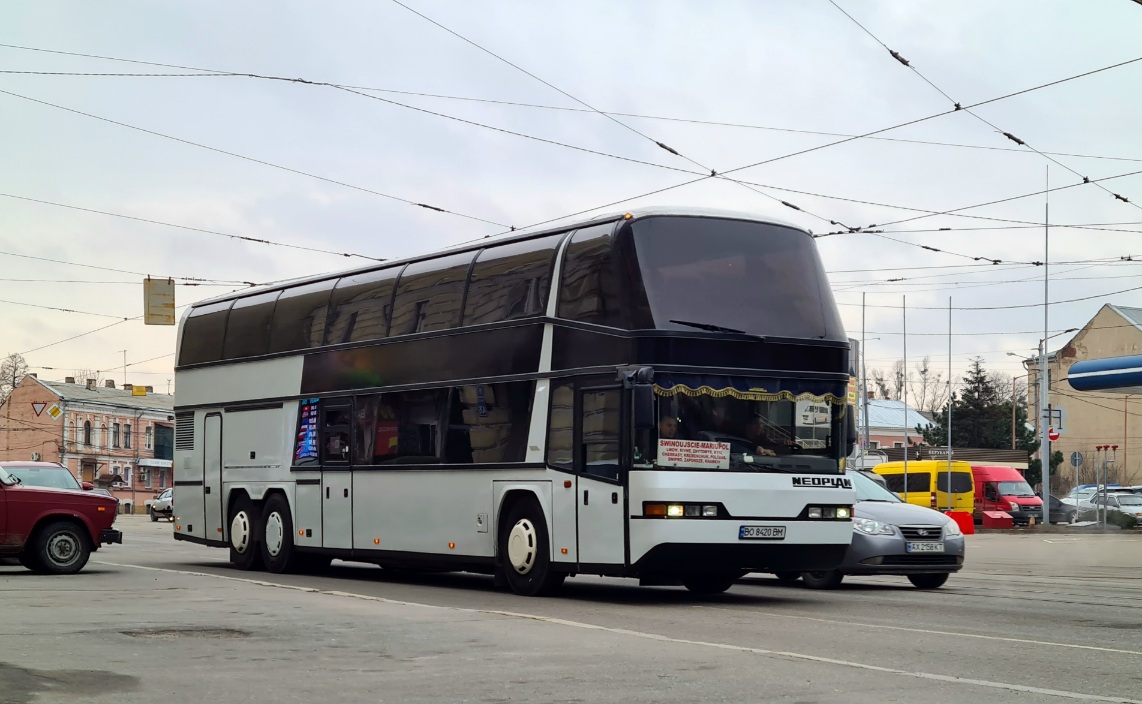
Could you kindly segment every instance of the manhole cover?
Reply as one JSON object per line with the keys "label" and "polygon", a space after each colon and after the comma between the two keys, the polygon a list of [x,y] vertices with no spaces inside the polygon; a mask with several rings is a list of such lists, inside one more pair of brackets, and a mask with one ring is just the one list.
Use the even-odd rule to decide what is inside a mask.
{"label": "manhole cover", "polygon": [[236,629],[205,627],[188,627],[184,628],[171,628],[136,630],[120,632],[125,635],[138,638],[163,639],[187,638],[222,639],[242,638],[250,636],[248,632]]}

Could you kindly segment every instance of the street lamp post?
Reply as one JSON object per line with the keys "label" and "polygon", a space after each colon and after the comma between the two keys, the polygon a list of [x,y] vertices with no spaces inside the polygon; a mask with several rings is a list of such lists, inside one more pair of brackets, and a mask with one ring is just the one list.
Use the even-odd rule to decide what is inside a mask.
{"label": "street lamp post", "polygon": [[[1039,374],[1038,383],[1039,388],[1038,409],[1039,415],[1036,425],[1037,432],[1040,438],[1041,481],[1043,489],[1043,520],[1046,525],[1050,525],[1050,471],[1051,455],[1049,394],[1050,390],[1049,369],[1047,363],[1047,349],[1046,342],[1057,336],[1077,332],[1075,327],[1041,338],[1038,345],[1037,370]],[[1030,376],[1029,365],[1031,358],[1022,358]],[[1016,353],[1007,352],[1011,356],[1022,357]]]}

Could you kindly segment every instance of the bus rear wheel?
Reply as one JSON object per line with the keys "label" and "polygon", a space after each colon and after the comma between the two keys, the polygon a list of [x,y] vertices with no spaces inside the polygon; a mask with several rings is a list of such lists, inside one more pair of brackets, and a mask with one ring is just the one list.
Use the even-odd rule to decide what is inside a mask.
{"label": "bus rear wheel", "polygon": [[554,593],[563,583],[566,573],[551,570],[548,533],[543,512],[533,498],[516,502],[508,511],[505,520],[501,523],[499,552],[501,573],[512,591],[521,596],[542,596]]}
{"label": "bus rear wheel", "polygon": [[736,572],[729,574],[710,574],[690,575],[683,578],[682,582],[686,589],[697,594],[718,594],[727,591],[743,574]]}
{"label": "bus rear wheel", "polygon": [[261,569],[262,565],[257,538],[260,522],[260,514],[254,502],[244,495],[236,498],[231,509],[229,538],[230,546],[230,562],[237,569],[248,571]]}
{"label": "bus rear wheel", "polygon": [[263,560],[268,571],[279,574],[295,571],[300,566],[301,556],[294,550],[292,516],[289,505],[285,498],[279,494],[274,494],[269,498],[264,507],[262,524],[264,528],[260,545]]}

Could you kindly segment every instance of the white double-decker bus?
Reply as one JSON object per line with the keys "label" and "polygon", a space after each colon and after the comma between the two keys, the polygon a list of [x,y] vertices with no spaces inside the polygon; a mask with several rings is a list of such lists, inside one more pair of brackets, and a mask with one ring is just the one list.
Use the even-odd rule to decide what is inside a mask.
{"label": "white double-decker bus", "polygon": [[[800,229],[745,215],[657,208],[605,217],[560,228],[223,296],[194,305],[181,320],[176,375],[174,538],[228,549],[234,567],[279,572],[322,569],[335,558],[396,567],[486,572],[522,596],[550,593],[574,574],[634,577],[648,584],[681,584],[697,592],[722,592],[747,571],[792,572],[832,569],[850,544],[853,491],[842,471],[856,434],[846,396],[850,350],[812,237]],[[798,401],[829,409],[828,431],[801,443]]]}

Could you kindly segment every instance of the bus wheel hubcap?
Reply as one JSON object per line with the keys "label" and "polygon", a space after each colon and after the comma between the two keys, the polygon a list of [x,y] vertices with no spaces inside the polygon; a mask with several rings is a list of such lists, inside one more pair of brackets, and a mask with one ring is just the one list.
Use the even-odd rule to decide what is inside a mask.
{"label": "bus wheel hubcap", "polygon": [[241,554],[245,554],[249,547],[251,533],[249,515],[244,511],[238,511],[232,519],[231,528],[231,543],[234,550]]}
{"label": "bus wheel hubcap", "polygon": [[529,573],[534,566],[537,554],[537,536],[535,528],[531,521],[527,519],[520,519],[511,530],[508,537],[508,559],[513,569],[521,575]]}
{"label": "bus wheel hubcap", "polygon": [[49,540],[48,547],[48,552],[53,562],[59,565],[67,565],[73,562],[77,559],[79,552],[79,546],[77,541],[73,535],[62,533],[54,536]]}
{"label": "bus wheel hubcap", "polygon": [[275,511],[268,516],[266,522],[266,547],[271,556],[277,556],[281,550],[284,540],[284,524],[281,515]]}

